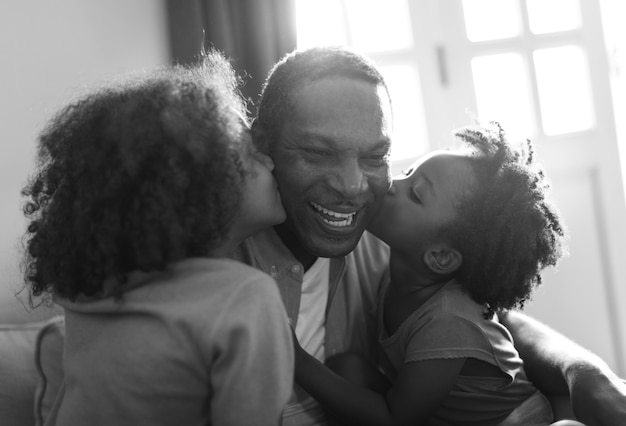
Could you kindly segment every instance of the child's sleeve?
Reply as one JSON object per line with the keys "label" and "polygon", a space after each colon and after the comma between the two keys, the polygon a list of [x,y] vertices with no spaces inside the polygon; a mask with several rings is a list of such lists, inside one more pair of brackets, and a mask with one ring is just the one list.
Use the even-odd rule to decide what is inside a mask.
{"label": "child's sleeve", "polygon": [[213,396],[211,402],[211,415],[213,424],[238,426],[255,425],[278,425],[284,408],[292,392],[294,364],[293,345],[286,313],[275,282],[268,276],[255,274],[255,280],[242,287],[224,304],[220,324],[215,324],[217,351],[211,369],[211,381],[213,388]]}
{"label": "child's sleeve", "polygon": [[[490,363],[494,363],[494,355],[491,343],[483,330],[475,324],[456,315],[443,313],[436,316],[430,320],[421,324],[414,329],[407,346],[405,362],[420,361],[436,359],[467,358],[475,358]],[[509,354],[513,356],[517,354]]]}

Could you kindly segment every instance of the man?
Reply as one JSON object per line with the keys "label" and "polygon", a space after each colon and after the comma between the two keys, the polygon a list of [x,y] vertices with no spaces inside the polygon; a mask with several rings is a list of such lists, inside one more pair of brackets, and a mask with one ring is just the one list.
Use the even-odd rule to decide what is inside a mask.
{"label": "man", "polygon": [[[353,351],[375,360],[376,336],[375,313],[380,282],[384,280],[389,257],[388,248],[364,230],[379,207],[391,181],[389,162],[392,120],[391,101],[383,77],[368,59],[346,50],[335,48],[314,48],[286,55],[271,71],[264,88],[257,118],[253,125],[253,137],[258,148],[272,157],[275,165],[274,172],[287,216],[286,222],[247,240],[236,253],[236,257],[271,274],[277,282],[293,328],[302,347],[321,361],[340,352]],[[511,313],[503,321],[510,329],[533,377],[545,392],[567,395],[569,386],[577,415],[590,424],[614,425],[626,420],[626,386],[600,361],[564,338],[521,315]],[[314,425],[324,423],[323,410],[304,392],[296,386],[294,396],[284,412],[283,425]],[[597,414],[606,416],[594,423]],[[605,410],[597,410],[602,403]]]}

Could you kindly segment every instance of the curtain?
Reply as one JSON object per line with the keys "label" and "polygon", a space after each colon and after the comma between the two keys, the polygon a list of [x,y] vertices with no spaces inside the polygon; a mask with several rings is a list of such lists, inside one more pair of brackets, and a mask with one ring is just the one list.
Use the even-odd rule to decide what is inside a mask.
{"label": "curtain", "polygon": [[295,8],[295,0],[167,0],[167,9],[170,33],[170,44],[172,60],[178,63],[190,63],[196,60],[203,46],[217,48],[233,60],[233,65],[245,79],[246,83],[242,88],[243,95],[248,98],[250,111],[256,115],[256,107],[263,82],[268,72],[276,61],[296,47]]}

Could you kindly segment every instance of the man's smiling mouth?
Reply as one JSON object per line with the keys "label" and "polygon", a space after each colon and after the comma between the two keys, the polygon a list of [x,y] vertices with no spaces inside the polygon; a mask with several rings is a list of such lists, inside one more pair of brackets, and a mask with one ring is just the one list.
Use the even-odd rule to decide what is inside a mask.
{"label": "man's smiling mouth", "polygon": [[348,227],[353,223],[356,211],[349,213],[343,213],[337,212],[327,209],[316,203],[312,202],[310,203],[314,210],[323,221],[327,224],[334,227]]}

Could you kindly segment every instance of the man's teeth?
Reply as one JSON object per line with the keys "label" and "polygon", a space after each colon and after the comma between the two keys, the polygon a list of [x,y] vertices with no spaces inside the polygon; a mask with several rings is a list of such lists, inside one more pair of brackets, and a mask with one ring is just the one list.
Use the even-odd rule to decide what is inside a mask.
{"label": "man's teeth", "polygon": [[351,225],[355,216],[356,212],[348,213],[342,213],[329,210],[316,203],[311,203],[314,209],[334,219],[330,219],[321,215],[322,220],[328,224],[337,227],[342,227]]}

